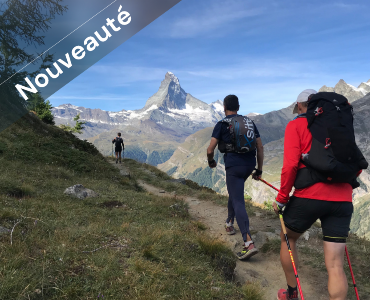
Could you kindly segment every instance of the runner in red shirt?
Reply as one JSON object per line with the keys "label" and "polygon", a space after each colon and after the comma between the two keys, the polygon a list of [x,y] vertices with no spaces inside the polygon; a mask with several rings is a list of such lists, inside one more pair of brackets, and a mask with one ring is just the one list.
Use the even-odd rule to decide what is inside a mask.
{"label": "runner in red shirt", "polygon": [[[352,199],[352,186],[347,183],[318,183],[303,189],[295,190],[292,197],[290,195],[298,170],[305,167],[301,160],[302,154],[309,152],[311,146],[312,136],[308,128],[308,123],[306,117],[307,108],[310,95],[318,93],[314,90],[305,90],[298,97],[293,113],[298,113],[297,117],[287,125],[285,133],[284,148],[284,159],[281,177],[281,186],[280,191],[273,206],[276,213],[286,205],[283,216],[296,265],[298,265],[296,242],[299,237],[315,223],[317,219],[320,219],[323,233],[325,261],[329,277],[328,282],[328,289],[331,300],[345,300],[348,288],[347,279],[343,270],[345,245],[353,210]],[[281,248],[280,257],[288,285],[288,290],[281,289],[278,293],[278,300],[298,299],[297,284],[285,239],[281,232]]]}

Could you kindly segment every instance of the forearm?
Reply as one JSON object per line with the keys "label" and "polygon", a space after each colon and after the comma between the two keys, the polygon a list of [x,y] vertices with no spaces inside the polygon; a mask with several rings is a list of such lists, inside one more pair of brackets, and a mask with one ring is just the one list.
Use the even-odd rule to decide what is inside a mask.
{"label": "forearm", "polygon": [[277,200],[282,203],[286,203],[289,199],[289,195],[293,187],[297,172],[298,169],[297,166],[283,166],[281,177],[281,185],[280,192],[279,192]]}
{"label": "forearm", "polygon": [[218,143],[218,140],[217,139],[212,137],[211,140],[209,147],[207,149],[207,157],[208,161],[212,161],[214,158],[214,151]]}
{"label": "forearm", "polygon": [[262,170],[263,167],[264,153],[263,147],[259,149],[257,149],[257,168],[258,170]]}

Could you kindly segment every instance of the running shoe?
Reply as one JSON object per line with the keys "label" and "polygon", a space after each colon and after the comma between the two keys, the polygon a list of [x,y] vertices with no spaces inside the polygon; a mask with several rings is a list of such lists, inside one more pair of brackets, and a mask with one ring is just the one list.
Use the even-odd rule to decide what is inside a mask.
{"label": "running shoe", "polygon": [[254,248],[250,248],[252,247],[250,246],[255,244],[253,243],[246,247],[245,244],[241,252],[239,252],[236,254],[239,260],[247,260],[258,253],[259,252],[257,248],[254,245]]}
{"label": "running shoe", "polygon": [[225,225],[226,233],[229,235],[234,235],[236,233],[233,225],[231,224],[230,226],[230,223],[226,223]]}
{"label": "running shoe", "polygon": [[118,159],[116,159],[116,165],[118,163]]}
{"label": "running shoe", "polygon": [[289,297],[289,293],[288,290],[282,289],[281,288],[278,292],[277,299],[280,300],[299,300],[298,297],[298,293],[299,292],[295,291],[293,297]]}

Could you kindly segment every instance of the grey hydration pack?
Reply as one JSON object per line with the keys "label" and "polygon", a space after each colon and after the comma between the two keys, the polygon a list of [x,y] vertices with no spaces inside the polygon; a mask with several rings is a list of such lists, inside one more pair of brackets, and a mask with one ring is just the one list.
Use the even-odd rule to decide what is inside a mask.
{"label": "grey hydration pack", "polygon": [[246,153],[252,151],[256,149],[256,140],[254,122],[246,116],[239,115],[229,118],[227,117],[220,121],[220,122],[228,124],[228,129],[230,133],[231,139],[231,143],[226,143],[220,139],[218,146],[219,151],[222,153],[234,152],[235,153]]}

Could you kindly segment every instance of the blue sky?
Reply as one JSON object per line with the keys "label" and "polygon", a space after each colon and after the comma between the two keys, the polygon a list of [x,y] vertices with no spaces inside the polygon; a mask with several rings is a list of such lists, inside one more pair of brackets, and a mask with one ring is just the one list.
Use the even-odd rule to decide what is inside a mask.
{"label": "blue sky", "polygon": [[316,1],[278,0],[259,1],[237,0],[182,0],[181,2],[49,98],[54,106],[66,103],[92,108],[116,111],[142,108],[149,97],[156,92],[167,71],[173,72],[179,79],[184,90],[208,104],[229,94],[237,94],[241,103],[241,113],[257,112],[262,113],[280,109],[291,104],[302,90],[308,88],[319,89],[322,85],[333,86],[341,79],[356,86],[370,78],[370,19],[368,15],[370,8],[370,1]]}

